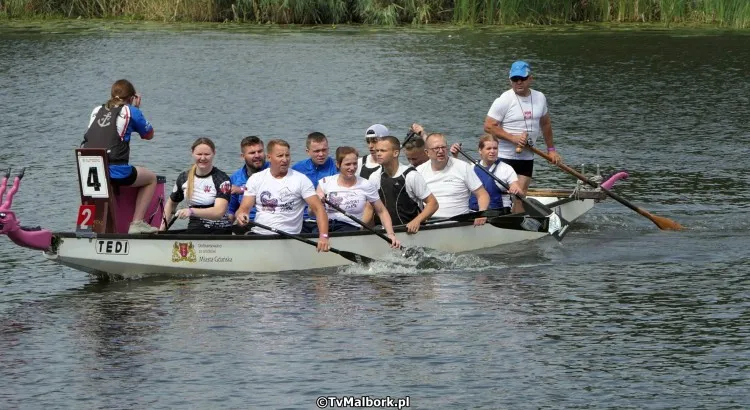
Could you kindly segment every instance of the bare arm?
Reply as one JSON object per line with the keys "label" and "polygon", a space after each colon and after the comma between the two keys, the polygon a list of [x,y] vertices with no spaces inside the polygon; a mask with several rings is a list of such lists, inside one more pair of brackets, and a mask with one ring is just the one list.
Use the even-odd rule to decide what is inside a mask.
{"label": "bare arm", "polygon": [[256,196],[244,195],[239,208],[235,213],[235,217],[239,224],[243,226],[249,222],[249,213],[252,208],[255,204]]}
{"label": "bare arm", "polygon": [[555,148],[553,138],[553,134],[549,112],[540,119],[540,124],[543,136],[545,140],[546,147],[552,163],[558,164],[563,160]]}
{"label": "bare arm", "polygon": [[547,148],[554,147],[552,127],[551,124],[551,119],[549,113],[546,113],[540,120],[540,125],[543,137],[544,137]]}
{"label": "bare arm", "polygon": [[391,240],[391,246],[394,248],[400,248],[400,243],[397,239],[392,225],[392,221],[388,212],[381,200],[377,200],[376,202],[372,203],[372,206],[377,213],[380,219],[381,223],[387,232],[388,236]]}
{"label": "bare arm", "polygon": [[311,213],[315,215],[319,233],[317,248],[319,252],[322,251],[327,252],[330,248],[328,237],[328,216],[322,202],[316,194],[305,199]]}
{"label": "bare arm", "polygon": [[523,194],[523,190],[519,183],[517,181],[513,181],[515,182],[510,183],[508,192],[512,194]]}
{"label": "bare arm", "polygon": [[482,211],[488,209],[490,201],[489,195],[483,186],[482,186],[477,189],[473,191],[473,192],[477,199],[479,211]]}
{"label": "bare arm", "polygon": [[503,139],[511,142],[518,145],[520,137],[519,136],[515,136],[509,133],[502,128],[502,124],[495,119],[487,115],[484,124],[484,131],[489,134],[490,134],[499,139]]}
{"label": "bare arm", "polygon": [[407,233],[417,233],[421,224],[429,218],[438,210],[439,206],[438,202],[432,193],[424,201],[424,207],[422,211],[411,221],[407,225]]}
{"label": "bare arm", "polygon": [[381,200],[379,200],[371,204],[377,214],[380,220],[382,225],[386,231],[390,235],[395,235],[393,228],[392,221],[388,212]]}
{"label": "bare arm", "polygon": [[164,210],[162,222],[160,229],[161,230],[166,230],[166,226],[164,221],[169,221],[174,213],[175,209],[177,205],[171,198],[172,197],[168,197],[166,204],[164,206]]}
{"label": "bare arm", "polygon": [[[477,199],[478,205],[478,210],[482,211],[486,210],[489,206],[490,199],[489,195],[483,186],[482,186],[477,189],[473,191],[473,192]],[[474,219],[474,226],[480,226],[486,223],[487,219],[486,217],[482,217]]]}
{"label": "bare arm", "polygon": [[371,204],[367,203],[365,206],[363,217],[362,216],[362,221],[366,224],[371,227],[374,225],[374,212],[373,207]]}
{"label": "bare arm", "polygon": [[193,215],[202,218],[212,220],[220,220],[225,214],[228,207],[228,200],[221,198],[216,198],[213,206],[209,208],[192,208]]}

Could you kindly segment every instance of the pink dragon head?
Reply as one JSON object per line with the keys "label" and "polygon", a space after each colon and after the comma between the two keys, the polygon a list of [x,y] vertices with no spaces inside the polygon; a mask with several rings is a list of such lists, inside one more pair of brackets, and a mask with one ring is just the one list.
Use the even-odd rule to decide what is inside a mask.
{"label": "pink dragon head", "polygon": [[47,250],[51,248],[53,236],[49,230],[43,229],[38,227],[34,228],[29,228],[21,226],[14,213],[11,209],[13,197],[19,189],[21,180],[25,171],[25,167],[19,174],[15,176],[12,187],[3,201],[3,196],[7,187],[7,181],[10,176],[10,168],[6,173],[0,184],[0,235],[7,235],[10,240],[20,246],[40,250]]}

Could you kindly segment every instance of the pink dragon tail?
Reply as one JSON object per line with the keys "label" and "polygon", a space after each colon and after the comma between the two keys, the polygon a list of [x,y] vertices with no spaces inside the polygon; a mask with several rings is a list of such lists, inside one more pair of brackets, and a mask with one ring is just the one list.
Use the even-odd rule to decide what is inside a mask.
{"label": "pink dragon tail", "polygon": [[604,182],[600,184],[602,187],[608,190],[612,188],[616,182],[617,182],[622,179],[627,179],[629,176],[627,172],[625,171],[621,171],[616,173],[609,178]]}

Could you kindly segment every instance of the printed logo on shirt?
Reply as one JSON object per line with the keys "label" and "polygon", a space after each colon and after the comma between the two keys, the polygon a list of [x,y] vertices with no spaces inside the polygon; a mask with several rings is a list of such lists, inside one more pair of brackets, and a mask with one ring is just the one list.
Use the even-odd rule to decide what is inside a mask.
{"label": "printed logo on shirt", "polygon": [[328,200],[334,205],[340,207],[342,203],[344,198],[340,196],[339,196],[337,192],[331,192],[328,196]]}
{"label": "printed logo on shirt", "polygon": [[97,121],[97,124],[101,127],[105,127],[109,126],[111,122],[111,118],[112,114],[111,111],[109,112],[107,112],[105,116]]}
{"label": "printed logo on shirt", "polygon": [[211,191],[211,186],[209,185],[204,185],[203,188],[204,193],[210,193]]}
{"label": "printed logo on shirt", "polygon": [[278,205],[278,200],[272,197],[270,191],[263,191],[259,196],[261,202],[261,206],[264,211],[271,212],[275,212]]}
{"label": "printed logo on shirt", "polygon": [[355,210],[360,204],[360,199],[356,193],[349,191],[343,191],[339,192],[331,192],[329,195],[329,200],[334,203],[341,208],[347,211]]}
{"label": "printed logo on shirt", "polygon": [[225,194],[229,194],[231,191],[231,183],[230,181],[226,181],[221,184],[219,189],[221,193]]}
{"label": "printed logo on shirt", "polygon": [[293,199],[294,195],[288,187],[283,187],[279,192],[279,197],[280,201],[287,202]]}

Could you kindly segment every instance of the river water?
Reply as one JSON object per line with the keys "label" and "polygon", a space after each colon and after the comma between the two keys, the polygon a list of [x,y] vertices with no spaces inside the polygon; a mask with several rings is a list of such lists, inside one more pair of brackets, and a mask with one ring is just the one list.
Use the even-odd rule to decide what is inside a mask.
{"label": "river water", "polygon": [[[472,147],[492,100],[507,88],[506,72],[513,59],[528,59],[536,73],[535,88],[547,94],[558,148],[566,163],[592,171],[598,163],[604,173],[626,168],[632,176],[616,191],[654,214],[674,219],[689,228],[682,232],[660,232],[651,222],[616,202],[606,200],[579,221],[561,245],[551,238],[455,257],[447,270],[414,272],[383,267],[374,271],[351,269],[284,274],[166,277],[107,283],[44,260],[38,252],[17,248],[0,238],[0,402],[3,408],[314,408],[318,396],[409,397],[411,408],[747,408],[750,404],[750,260],[748,253],[750,174],[746,167],[750,127],[749,37],[743,33],[645,30],[631,31],[586,29],[524,30],[243,28],[239,27],[103,23],[0,25],[0,167],[28,168],[13,207],[24,224],[72,231],[78,200],[73,151],[81,139],[92,107],[106,100],[111,82],[128,77],[143,95],[143,109],[157,131],[154,141],[133,141],[131,158],[173,181],[190,162],[189,145],[198,136],[211,136],[218,145],[217,165],[228,173],[239,167],[239,140],[246,135],[288,139],[295,159],[304,158],[303,138],[312,130],[327,133],[333,146],[348,144],[364,150],[363,131],[380,121],[401,138],[414,120]],[[574,187],[575,180],[544,162],[537,162],[535,186]]]}

